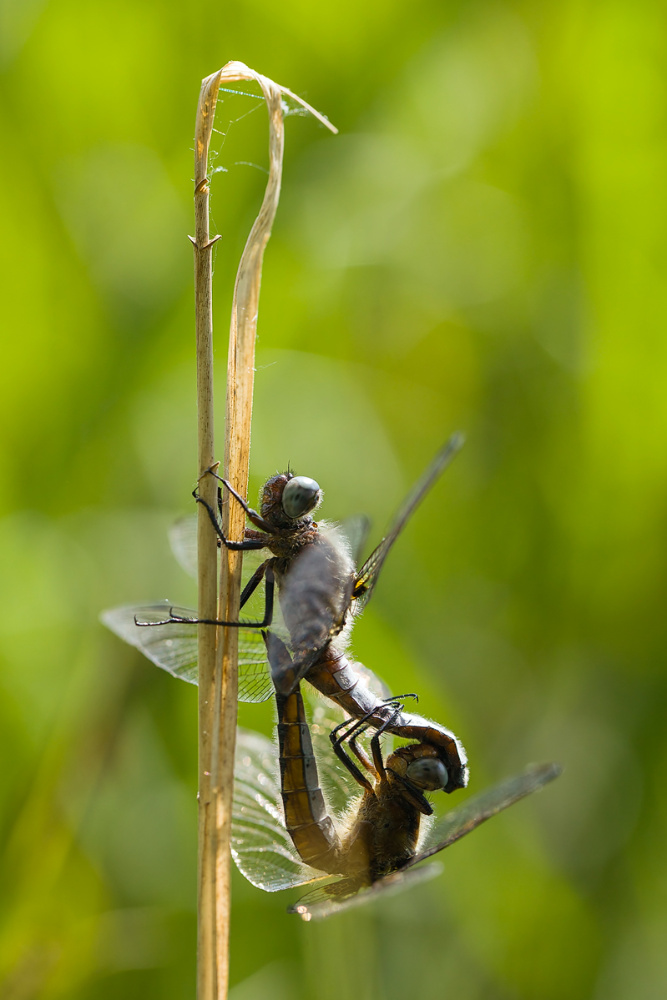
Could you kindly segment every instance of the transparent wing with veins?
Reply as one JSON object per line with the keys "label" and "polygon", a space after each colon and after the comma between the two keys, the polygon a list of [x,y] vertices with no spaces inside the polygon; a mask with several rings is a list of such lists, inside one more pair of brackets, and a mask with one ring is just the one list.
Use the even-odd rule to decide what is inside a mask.
{"label": "transparent wing with veins", "polygon": [[284,826],[277,753],[274,745],[267,738],[252,732],[239,730],[237,737],[231,847],[233,860],[241,872],[253,885],[270,892],[305,885],[323,876],[300,861]]}
{"label": "transparent wing with veins", "polygon": [[[305,920],[320,919],[410,888],[439,874],[443,868],[439,863],[421,864],[472,831],[483,822],[554,780],[562,771],[557,764],[532,765],[524,771],[471,797],[436,821],[420,842],[419,853],[401,869],[366,887],[352,877],[324,875],[300,861],[285,828],[280,790],[279,766],[276,746],[265,737],[254,733],[241,731],[238,736],[235,780],[232,854],[237,866],[253,884],[268,891],[311,884],[311,890],[288,909]],[[324,788],[332,817],[342,816],[358,796],[358,790],[347,771],[339,769],[327,735],[342,717],[340,710],[314,697],[311,730],[321,784]]]}
{"label": "transparent wing with veins", "polygon": [[359,560],[369,533],[371,524],[370,520],[366,515],[360,514],[356,514],[346,518],[339,523],[339,529],[347,539],[349,550],[356,567]]}
{"label": "transparent wing with veins", "polygon": [[288,912],[296,914],[306,921],[323,919],[342,912],[406,890],[435,877],[442,872],[443,866],[436,862],[421,868],[409,871],[400,871],[382,878],[370,886],[361,887],[352,879],[346,878],[323,884],[313,889],[288,908]]}
{"label": "transparent wing with veins", "polygon": [[419,854],[409,861],[405,868],[410,868],[446,848],[487,820],[525,797],[537,791],[560,775],[562,771],[561,766],[555,763],[528,766],[522,773],[513,776],[469,798],[439,819],[428,832]]}
{"label": "transparent wing with veins", "polygon": [[[134,646],[159,667],[174,676],[196,685],[198,677],[198,650],[197,625],[184,622],[172,622],[162,625],[153,623],[150,628],[137,626],[136,621],[163,622],[173,613],[180,618],[197,618],[196,611],[164,602],[148,605],[126,605],[104,612],[101,616],[102,622],[123,640]],[[259,629],[239,629],[239,701],[257,703],[270,699],[273,692],[264,643]],[[197,577],[197,516],[183,517],[173,525],[169,532],[170,543],[176,559],[189,575]],[[242,579],[244,585],[263,559],[262,552],[244,552]],[[274,628],[281,633],[284,631],[278,610]],[[262,599],[260,595],[252,598],[256,603]]]}
{"label": "transparent wing with veins", "polygon": [[[182,618],[197,618],[195,610],[163,602],[147,605],[126,605],[104,612],[101,617],[102,622],[122,639],[137,648],[155,664],[172,675],[193,684],[197,684],[198,668],[198,652],[197,625],[184,622],[171,622],[167,624],[152,624],[150,628],[137,626],[136,621],[156,623],[163,622],[173,613]],[[258,629],[240,628],[239,633],[239,701],[257,703],[270,699],[273,691],[264,642]],[[197,516],[183,517],[173,525],[169,532],[170,543],[177,561],[190,576],[197,577]],[[242,586],[248,581],[265,557],[264,552],[248,551],[243,556]],[[250,615],[260,614],[264,603],[263,583],[253,595],[246,606]],[[289,637],[283,621],[280,606],[276,604],[271,628],[289,644]],[[359,516],[348,523],[353,538],[359,541],[365,533],[367,520]],[[348,522],[342,532],[347,535]],[[297,575],[297,583],[304,578]]]}
{"label": "transparent wing with veins", "polygon": [[168,535],[171,548],[176,560],[190,577],[197,579],[197,546],[198,516],[194,514],[180,518],[169,528]]}
{"label": "transparent wing with veins", "polygon": [[338,528],[322,523],[318,542],[305,547],[295,559],[281,585],[280,602],[290,635],[294,669],[288,681],[292,686],[305,677],[332,638],[341,632],[349,618],[348,612],[359,613],[370,599],[384,562],[393,544],[415,510],[462,445],[463,437],[457,434],[442,448],[411,492],[395,519],[389,532],[359,570],[355,570],[356,552],[368,526],[361,518],[351,519],[348,531],[352,539],[351,544]]}
{"label": "transparent wing with veins", "polygon": [[351,879],[344,879],[330,886],[325,884],[312,890],[288,910],[306,920],[321,919],[350,908],[370,902],[387,893],[395,893],[409,888],[421,881],[432,878],[443,869],[437,862],[417,868],[415,866],[450,846],[485,821],[556,778],[562,772],[558,764],[532,765],[524,771],[470,798],[436,822],[426,836],[420,852],[398,871],[380,879],[368,887],[358,888]]}
{"label": "transparent wing with veins", "polygon": [[[162,622],[172,613],[183,618],[197,617],[194,610],[175,606],[167,601],[157,605],[126,605],[104,612],[101,616],[102,622],[119,637],[139,650],[157,666],[174,676],[196,685],[198,681],[198,641],[196,624],[174,622],[141,627],[135,621]],[[256,703],[263,702],[272,696],[273,688],[269,672],[265,646],[260,631],[255,629],[239,629],[239,701]]]}
{"label": "transparent wing with veins", "polygon": [[369,601],[384,562],[392,546],[417,507],[462,446],[464,440],[462,434],[454,434],[440,451],[412,490],[395,519],[389,531],[362,566],[357,575],[353,595],[355,599],[355,611],[360,611]]}

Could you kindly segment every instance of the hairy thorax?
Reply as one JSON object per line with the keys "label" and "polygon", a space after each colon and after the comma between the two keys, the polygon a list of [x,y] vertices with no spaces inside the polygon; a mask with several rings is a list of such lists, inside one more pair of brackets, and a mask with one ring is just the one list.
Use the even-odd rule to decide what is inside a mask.
{"label": "hairy thorax", "polygon": [[315,543],[318,538],[318,525],[311,522],[308,526],[296,531],[284,531],[271,536],[268,546],[276,560],[274,567],[276,573],[279,577],[284,575],[290,564],[301,552],[305,548]]}
{"label": "hairy thorax", "polygon": [[375,794],[366,793],[348,831],[341,835],[341,854],[348,859],[346,874],[362,878],[368,885],[383,876],[395,871],[416,854],[421,816],[418,810],[393,788],[382,782],[376,788]]}

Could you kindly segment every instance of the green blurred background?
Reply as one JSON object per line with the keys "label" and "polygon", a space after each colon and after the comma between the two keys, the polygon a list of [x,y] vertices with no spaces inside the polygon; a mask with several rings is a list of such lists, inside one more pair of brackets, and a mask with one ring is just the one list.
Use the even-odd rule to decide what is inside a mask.
{"label": "green blurred background", "polygon": [[[303,116],[288,118],[283,198],[265,262],[257,362],[251,497],[267,475],[290,464],[325,487],[324,516],[371,513],[377,538],[408,487],[452,429],[465,430],[467,445],[393,551],[369,610],[355,630],[355,652],[397,690],[419,690],[421,710],[455,729],[468,748],[475,791],[533,760],[559,759],[567,768],[559,782],[450,849],[441,878],[381,905],[308,927],[284,913],[291,894],[265,895],[235,874],[232,949],[233,1000],[436,997],[478,1000],[653,1000],[667,993],[665,822],[665,540],[667,379],[665,10],[650,0],[508,3],[386,0],[369,3],[246,5],[5,0],[0,9],[2,88],[2,470],[0,666],[0,916],[0,994],[4,999],[193,997],[195,973],[196,691],[158,671],[96,623],[102,607],[166,597],[191,604],[194,590],[169,553],[165,531],[174,517],[189,511],[196,470],[192,261],[192,133],[200,79],[235,57],[303,95],[341,129],[337,138]],[[259,100],[222,94],[214,146],[213,229],[222,234],[215,260],[217,386],[222,410],[229,305],[235,265],[266,181],[266,116]],[[270,732],[269,706],[243,708],[243,723]]]}

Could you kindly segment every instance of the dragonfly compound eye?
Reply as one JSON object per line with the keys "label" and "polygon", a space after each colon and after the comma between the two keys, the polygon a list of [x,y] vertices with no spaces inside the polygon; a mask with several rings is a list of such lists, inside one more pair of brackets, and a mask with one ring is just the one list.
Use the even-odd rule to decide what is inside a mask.
{"label": "dragonfly compound eye", "polygon": [[282,497],[282,504],[284,512],[291,518],[298,518],[312,510],[320,500],[320,489],[317,482],[307,477],[297,476],[290,479],[285,486]]}
{"label": "dragonfly compound eye", "polygon": [[406,777],[414,784],[427,790],[445,789],[449,779],[447,769],[440,759],[430,758],[421,758],[410,763],[407,768]]}

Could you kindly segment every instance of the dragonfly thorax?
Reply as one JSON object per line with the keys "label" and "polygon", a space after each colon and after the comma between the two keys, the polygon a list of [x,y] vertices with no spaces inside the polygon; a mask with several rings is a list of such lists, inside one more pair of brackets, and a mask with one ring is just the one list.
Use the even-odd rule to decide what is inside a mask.
{"label": "dragonfly thorax", "polygon": [[383,876],[395,871],[415,855],[419,836],[422,812],[392,779],[388,771],[389,781],[382,781],[376,786],[374,795],[366,795],[362,803],[356,828],[357,837],[363,844],[367,859],[367,875],[371,883]]}

